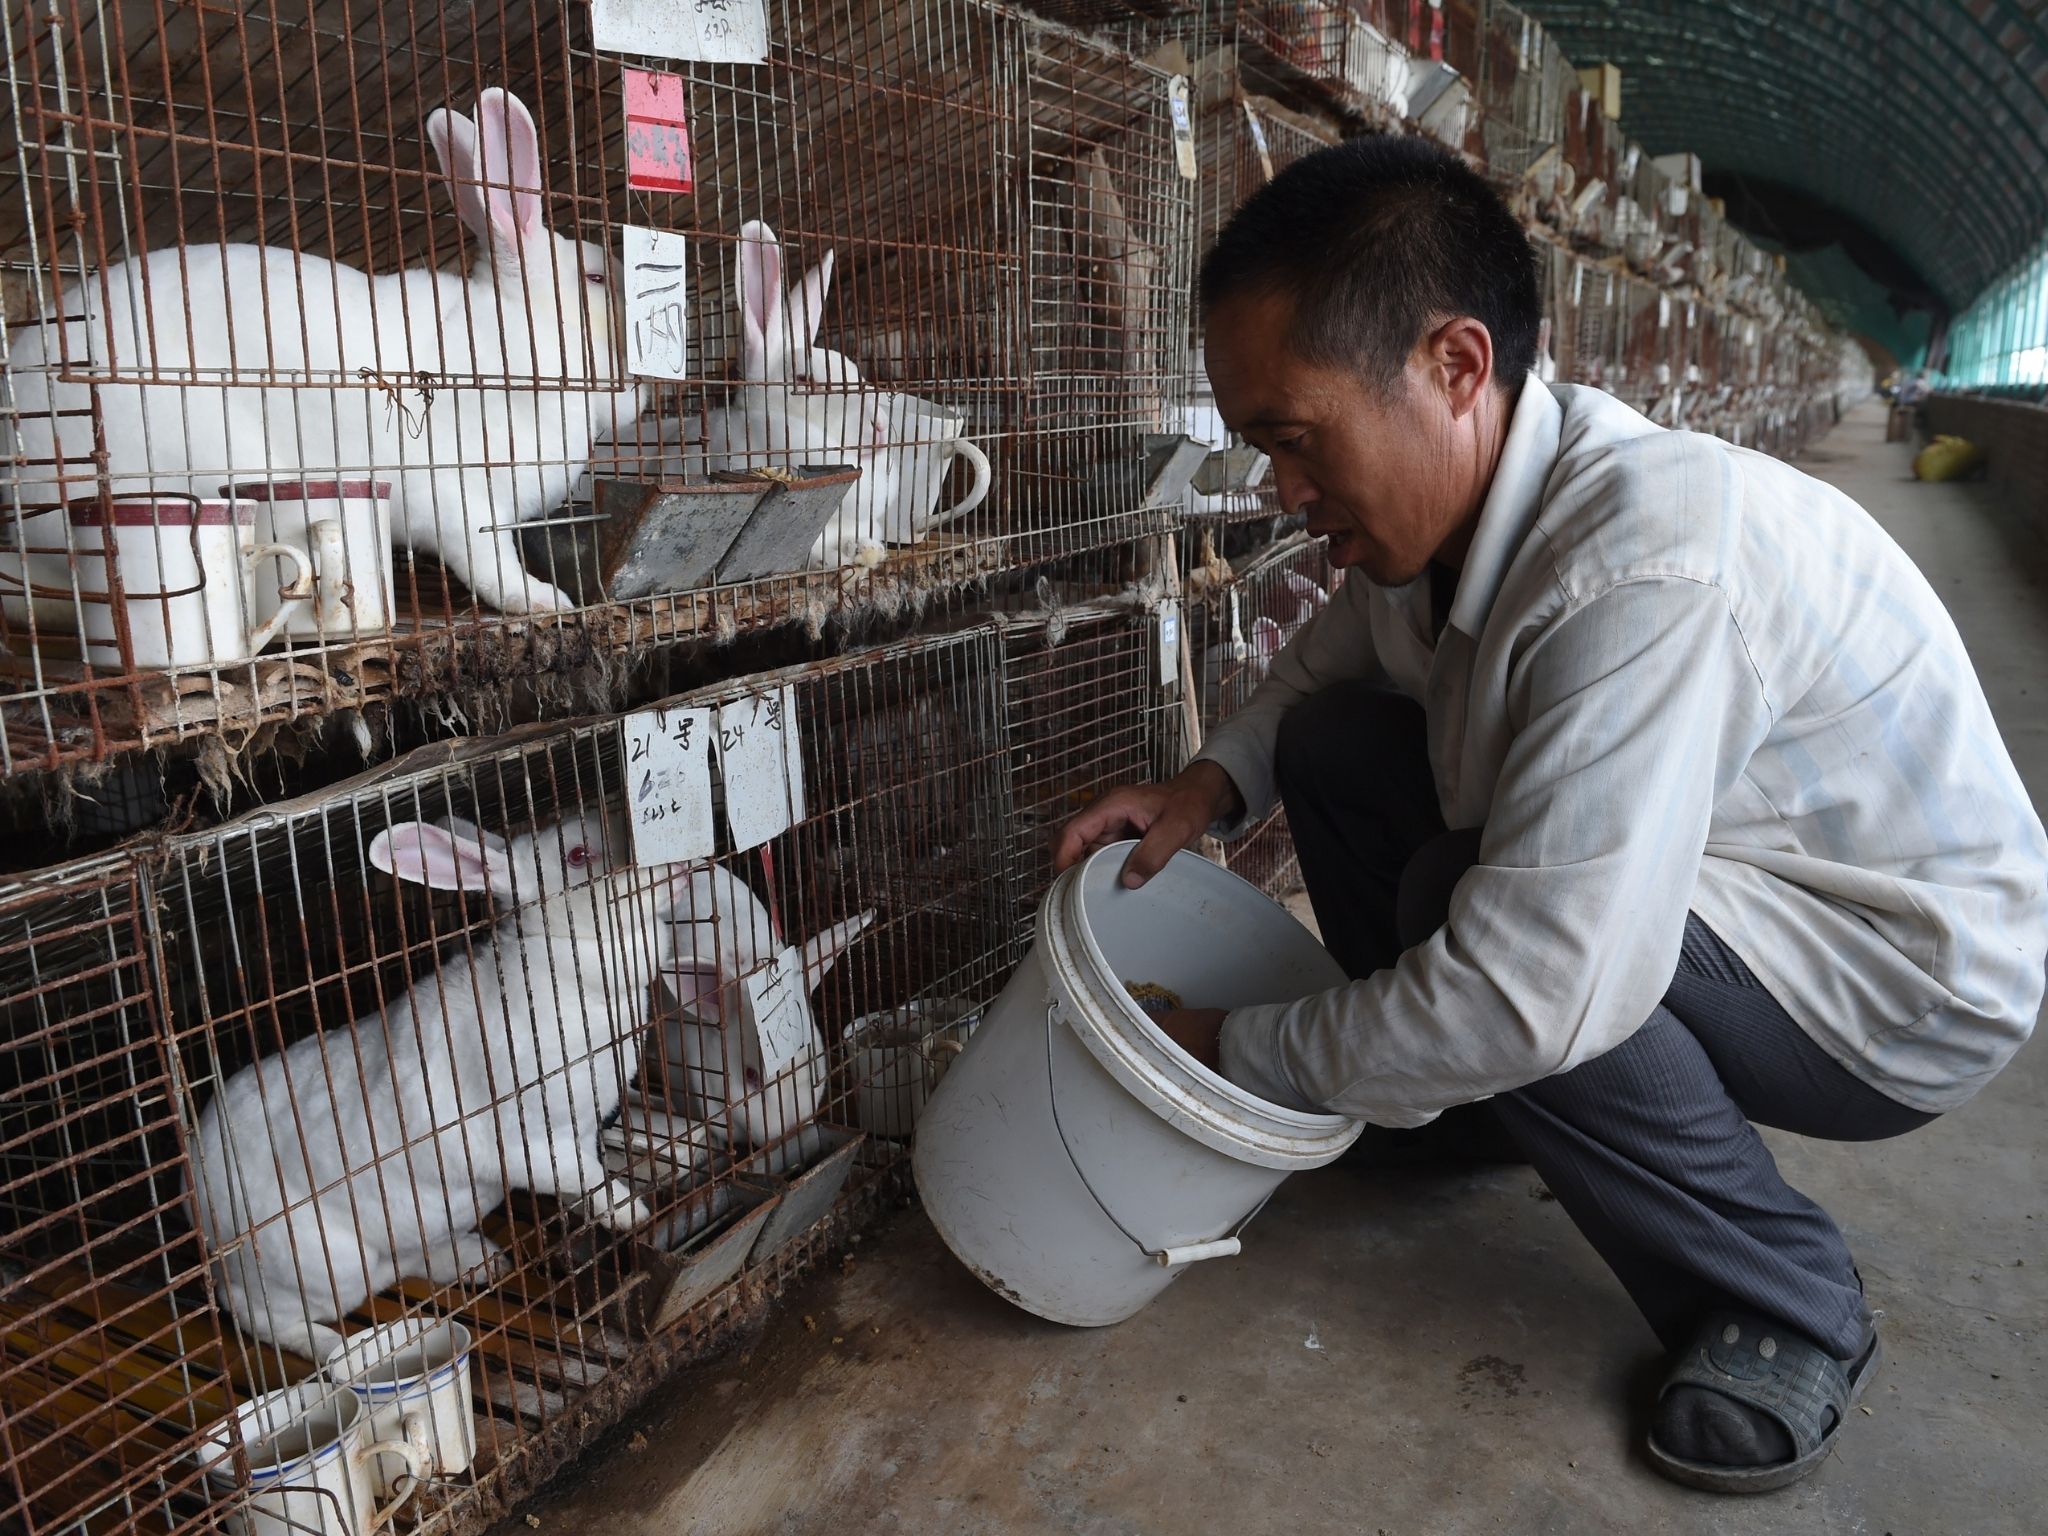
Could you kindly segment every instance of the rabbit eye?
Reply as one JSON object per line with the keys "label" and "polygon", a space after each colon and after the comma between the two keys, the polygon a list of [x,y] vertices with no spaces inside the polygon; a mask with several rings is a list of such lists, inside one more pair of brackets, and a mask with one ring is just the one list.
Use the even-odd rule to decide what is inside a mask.
{"label": "rabbit eye", "polygon": [[567,863],[572,867],[580,868],[588,864],[590,857],[589,850],[583,846],[578,846],[568,851],[566,858]]}
{"label": "rabbit eye", "polygon": [[607,284],[607,275],[601,272],[586,273],[587,281],[594,285],[603,286]]}

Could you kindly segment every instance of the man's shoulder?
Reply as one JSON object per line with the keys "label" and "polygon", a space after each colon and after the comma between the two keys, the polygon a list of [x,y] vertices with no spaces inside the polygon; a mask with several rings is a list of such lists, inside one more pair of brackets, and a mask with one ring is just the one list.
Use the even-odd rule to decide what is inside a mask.
{"label": "man's shoulder", "polygon": [[1546,486],[1537,528],[1557,582],[1569,592],[1588,590],[1632,579],[1662,576],[1726,585],[1735,563],[1755,554],[1752,538],[1760,511],[1776,512],[1839,495],[1787,465],[1707,435],[1658,427],[1620,400],[1591,388],[1562,386],[1557,388],[1563,413],[1559,452]]}
{"label": "man's shoulder", "polygon": [[[1597,512],[1616,500],[1636,501],[1645,489],[1656,487],[1663,503],[1675,496],[1685,501],[1724,500],[1731,488],[1740,490],[1749,455],[1716,437],[1658,426],[1620,399],[1587,386],[1557,386],[1562,410],[1559,450],[1546,496],[1546,507],[1562,502],[1568,510],[1584,502]],[[1656,504],[1638,510],[1659,511]]]}

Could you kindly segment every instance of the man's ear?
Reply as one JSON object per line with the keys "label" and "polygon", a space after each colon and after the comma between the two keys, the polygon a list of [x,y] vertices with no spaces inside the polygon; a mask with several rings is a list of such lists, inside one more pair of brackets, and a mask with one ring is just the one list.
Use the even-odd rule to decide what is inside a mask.
{"label": "man's ear", "polygon": [[1494,381],[1494,357],[1492,339],[1485,325],[1473,317],[1459,316],[1443,323],[1430,334],[1424,344],[1428,363],[1451,406],[1454,417],[1462,419],[1474,409]]}

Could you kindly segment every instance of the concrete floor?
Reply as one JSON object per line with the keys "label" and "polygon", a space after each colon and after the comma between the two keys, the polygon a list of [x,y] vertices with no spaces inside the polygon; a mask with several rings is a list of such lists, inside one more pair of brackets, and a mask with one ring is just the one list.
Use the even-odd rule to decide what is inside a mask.
{"label": "concrete floor", "polygon": [[[1528,1169],[1393,1175],[1330,1170],[1293,1179],[1251,1230],[1244,1258],[1198,1267],[1139,1318],[1109,1331],[1070,1331],[1029,1318],[978,1287],[913,1212],[857,1248],[858,1262],[795,1293],[752,1352],[686,1374],[506,1529],[658,1536],[692,1532],[1359,1532],[2018,1533],[2048,1524],[2048,1196],[2043,1186],[2048,1047],[2036,1046],[1968,1108],[1900,1142],[1849,1148],[1772,1137],[1791,1178],[1829,1207],[1848,1230],[1886,1334],[1889,1362],[1829,1464],[1798,1488],[1752,1500],[1720,1500],[1669,1486],[1647,1470],[1635,1449],[1656,1367],[1651,1335]],[[1967,488],[1921,486],[1907,479],[1907,450],[1882,443],[1877,411],[1850,417],[1807,461],[1879,516],[1950,601],[2037,802],[2048,804],[2048,546]]]}

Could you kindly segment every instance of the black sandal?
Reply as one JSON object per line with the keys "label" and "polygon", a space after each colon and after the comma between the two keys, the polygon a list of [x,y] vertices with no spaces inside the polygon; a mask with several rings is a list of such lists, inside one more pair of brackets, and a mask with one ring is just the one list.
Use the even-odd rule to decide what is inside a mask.
{"label": "black sandal", "polygon": [[1791,1460],[1751,1467],[1696,1462],[1671,1454],[1651,1435],[1646,1444],[1653,1466],[1668,1479],[1693,1487],[1720,1493],[1764,1492],[1782,1488],[1808,1475],[1830,1451],[1848,1416],[1875,1373],[1881,1353],[1875,1333],[1866,1354],[1847,1368],[1808,1339],[1753,1314],[1722,1310],[1710,1315],[1666,1379],[1660,1396],[1679,1386],[1703,1387],[1770,1416],[1785,1428],[1795,1448]]}

